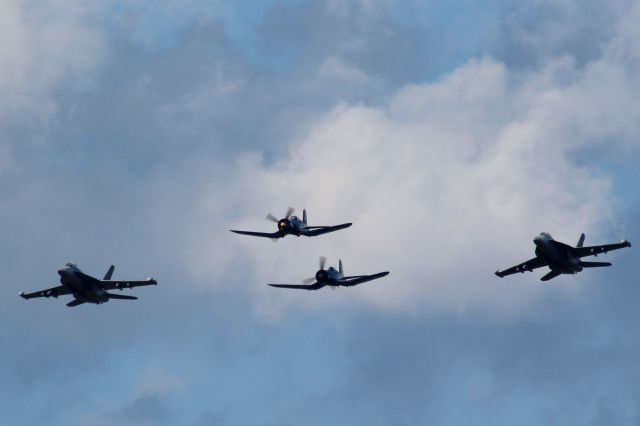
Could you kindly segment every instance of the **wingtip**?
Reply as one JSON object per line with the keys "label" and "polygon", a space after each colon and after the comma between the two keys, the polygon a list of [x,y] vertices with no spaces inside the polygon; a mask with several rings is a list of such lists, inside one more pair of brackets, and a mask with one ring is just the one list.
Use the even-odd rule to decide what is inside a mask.
{"label": "wingtip", "polygon": [[24,293],[25,292],[20,292],[19,295],[20,297],[26,300],[27,298]]}
{"label": "wingtip", "polygon": [[503,278],[503,274],[502,274],[497,270],[495,273],[495,275],[501,278]]}

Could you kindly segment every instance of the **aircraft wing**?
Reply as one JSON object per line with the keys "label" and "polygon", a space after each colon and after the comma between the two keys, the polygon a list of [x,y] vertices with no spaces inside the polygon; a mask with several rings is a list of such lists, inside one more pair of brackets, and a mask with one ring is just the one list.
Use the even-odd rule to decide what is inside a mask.
{"label": "aircraft wing", "polygon": [[631,247],[631,244],[627,240],[614,244],[609,244],[597,246],[587,246],[583,247],[573,248],[574,253],[579,257],[582,257],[604,253],[615,250],[627,247]]}
{"label": "aircraft wing", "polygon": [[230,230],[232,232],[237,234],[253,236],[269,238],[274,239],[276,239],[284,237],[283,233],[279,231],[272,233],[254,232],[250,231],[246,231]]}
{"label": "aircraft wing", "polygon": [[534,269],[548,265],[546,261],[538,256],[534,258],[520,264],[507,269],[503,271],[496,271],[496,275],[502,278],[502,277],[513,274],[518,273],[523,273],[526,271],[530,271],[530,273]]}
{"label": "aircraft wing", "polygon": [[141,281],[136,281],[114,280],[105,280],[99,281],[101,286],[106,290],[110,290],[128,288],[151,285],[157,285],[156,279],[151,278]]}
{"label": "aircraft wing", "polygon": [[68,288],[62,286],[58,286],[52,288],[31,293],[26,294],[21,292],[20,295],[22,298],[27,299],[42,297],[57,297],[61,295],[66,295],[71,294]]}
{"label": "aircraft wing", "polygon": [[345,277],[340,280],[340,284],[346,286],[354,286],[360,284],[380,278],[386,276],[390,272],[386,271],[377,274],[369,275],[353,276]]}
{"label": "aircraft wing", "polygon": [[303,235],[311,237],[313,236],[317,236],[350,227],[353,223],[346,223],[341,225],[329,226],[308,226],[302,231]]}
{"label": "aircraft wing", "polygon": [[316,283],[308,285],[304,285],[282,284],[267,284],[270,286],[280,288],[300,289],[309,290],[317,290],[325,286],[323,284],[316,282]]}

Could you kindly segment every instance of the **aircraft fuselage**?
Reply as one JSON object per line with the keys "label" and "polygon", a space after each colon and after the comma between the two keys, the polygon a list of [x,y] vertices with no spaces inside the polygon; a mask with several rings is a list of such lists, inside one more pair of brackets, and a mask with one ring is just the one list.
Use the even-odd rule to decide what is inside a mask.
{"label": "aircraft fuselage", "polygon": [[547,262],[551,270],[564,274],[574,274],[583,270],[579,257],[574,255],[572,247],[554,240],[549,236],[540,235],[533,240],[536,246],[535,253]]}
{"label": "aircraft fuselage", "polygon": [[302,231],[306,228],[307,224],[302,220],[295,216],[293,216],[288,219],[283,219],[278,222],[278,227],[280,231],[286,234],[291,234],[297,236],[302,236]]}
{"label": "aircraft fuselage", "polygon": [[84,274],[77,267],[68,265],[57,271],[60,276],[60,283],[70,291],[74,297],[88,303],[101,304],[109,301],[109,297],[106,290],[97,284],[97,282]]}
{"label": "aircraft fuselage", "polygon": [[319,270],[316,274],[316,280],[320,283],[331,286],[337,286],[341,285],[340,280],[344,277],[339,271],[332,267],[330,267],[326,270]]}

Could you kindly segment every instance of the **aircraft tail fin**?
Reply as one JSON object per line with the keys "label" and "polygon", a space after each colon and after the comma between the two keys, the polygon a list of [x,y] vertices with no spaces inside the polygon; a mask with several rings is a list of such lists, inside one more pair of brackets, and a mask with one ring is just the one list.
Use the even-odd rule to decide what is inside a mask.
{"label": "aircraft tail fin", "polygon": [[307,216],[306,209],[303,209],[303,221],[306,225],[307,223]]}
{"label": "aircraft tail fin", "polygon": [[583,247],[585,239],[585,235],[583,232],[580,237],[576,247],[579,248]]}
{"label": "aircraft tail fin", "polygon": [[339,263],[339,273],[342,275],[344,275],[342,260],[340,258]]}
{"label": "aircraft tail fin", "polygon": [[604,267],[607,267],[612,265],[611,263],[607,262],[580,262],[580,265],[584,268]]}
{"label": "aircraft tail fin", "polygon": [[103,279],[104,280],[111,280],[111,278],[113,274],[115,267],[114,265],[111,265],[105,275]]}

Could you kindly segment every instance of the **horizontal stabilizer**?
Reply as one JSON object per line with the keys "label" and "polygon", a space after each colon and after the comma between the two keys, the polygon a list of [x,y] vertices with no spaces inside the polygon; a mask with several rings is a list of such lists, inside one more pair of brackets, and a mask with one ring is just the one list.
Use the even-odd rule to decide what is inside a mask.
{"label": "horizontal stabilizer", "polygon": [[581,262],[580,265],[585,268],[603,267],[607,267],[612,265],[611,263],[607,262]]}
{"label": "horizontal stabilizer", "polygon": [[131,300],[137,300],[138,298],[139,297],[125,295],[121,295],[117,294],[107,293],[109,299]]}
{"label": "horizontal stabilizer", "polygon": [[74,300],[66,304],[66,306],[71,307],[73,307],[86,303],[86,302],[80,299],[74,299]]}
{"label": "horizontal stabilizer", "polygon": [[551,271],[545,275],[540,279],[543,281],[548,281],[560,275],[562,273],[554,271]]}

